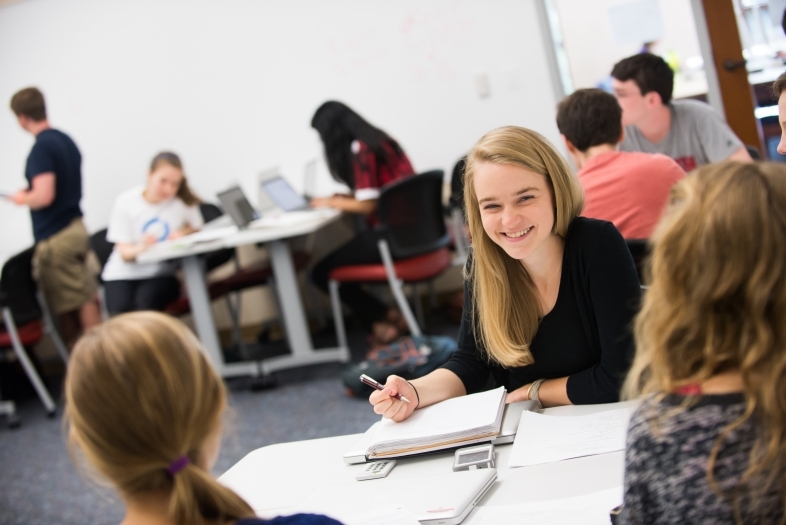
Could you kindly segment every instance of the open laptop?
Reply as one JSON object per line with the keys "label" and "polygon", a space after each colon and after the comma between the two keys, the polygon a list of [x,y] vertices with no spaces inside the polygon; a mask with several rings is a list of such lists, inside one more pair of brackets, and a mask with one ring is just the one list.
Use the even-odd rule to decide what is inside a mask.
{"label": "open laptop", "polygon": [[[222,204],[226,212],[231,218],[233,223],[241,230],[250,229],[276,227],[291,227],[301,225],[308,222],[325,218],[326,214],[333,215],[335,211],[328,209],[311,209],[306,202],[305,208],[280,209],[276,206],[267,206],[261,215],[250,203],[240,187],[235,186],[217,194],[218,198]],[[293,189],[289,188],[296,196]]]}
{"label": "open laptop", "polygon": [[226,212],[232,219],[239,229],[244,229],[248,228],[249,224],[260,218],[259,214],[250,203],[242,190],[238,185],[216,194],[222,204]]}
{"label": "open laptop", "polygon": [[281,176],[274,176],[260,182],[262,188],[269,198],[281,209],[286,212],[297,211],[309,209],[309,200],[295,191],[286,179]]}
{"label": "open laptop", "polygon": [[394,469],[392,476],[381,479],[329,486],[316,489],[298,505],[298,512],[317,512],[340,518],[347,517],[353,514],[393,503],[404,508],[423,525],[458,525],[464,520],[493,485],[497,477],[497,471],[493,468],[481,469],[420,476],[398,477]]}

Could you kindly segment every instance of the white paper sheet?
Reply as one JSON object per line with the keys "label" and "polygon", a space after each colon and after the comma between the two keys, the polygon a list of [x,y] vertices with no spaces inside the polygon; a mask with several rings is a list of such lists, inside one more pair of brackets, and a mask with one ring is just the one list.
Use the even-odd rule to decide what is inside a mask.
{"label": "white paper sheet", "polygon": [[570,498],[505,505],[479,507],[475,509],[475,518],[483,525],[573,525],[577,524],[588,525],[608,525],[610,521],[610,511],[621,504],[623,499],[623,487],[618,487],[582,496]]}
{"label": "white paper sheet", "polygon": [[592,455],[624,450],[628,426],[634,407],[630,407],[582,416],[552,416],[523,411],[509,462],[509,468],[521,467]]}

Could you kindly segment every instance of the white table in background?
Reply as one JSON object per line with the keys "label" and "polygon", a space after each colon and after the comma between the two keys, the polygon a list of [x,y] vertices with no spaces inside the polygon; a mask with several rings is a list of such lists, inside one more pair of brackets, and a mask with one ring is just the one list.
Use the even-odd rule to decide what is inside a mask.
{"label": "white table in background", "polygon": [[[346,465],[341,456],[360,438],[361,434],[335,437],[271,445],[251,452],[219,478],[222,483],[231,488],[244,498],[261,517],[268,518],[281,514],[289,514],[316,489],[341,484],[374,482],[355,480],[355,476],[365,465]],[[520,468],[508,469],[508,461],[513,445],[496,446],[498,477],[496,483],[479,503],[479,507],[549,500],[579,496],[622,486],[624,473],[624,451]],[[423,456],[399,459],[387,478],[400,479],[452,471],[453,451]],[[631,406],[631,402],[598,405],[570,406],[547,409],[543,413],[556,416],[577,416]],[[463,523],[469,525],[479,522],[476,508]]]}
{"label": "white table in background", "polygon": [[[346,362],[349,357],[347,349],[334,348],[314,350],[299,289],[297,276],[287,239],[313,233],[341,217],[340,211],[323,209],[315,212],[312,219],[293,224],[283,221],[281,226],[274,225],[231,232],[221,238],[203,242],[191,243],[188,237],[154,246],[137,257],[138,262],[155,262],[177,259],[181,260],[184,278],[197,335],[220,374],[224,377],[247,375],[257,376],[260,372],[265,374],[278,370],[313,364],[336,361]],[[253,362],[225,363],[208,292],[204,262],[199,255],[224,248],[231,248],[264,242],[268,249],[274,276],[286,335],[291,354]]]}

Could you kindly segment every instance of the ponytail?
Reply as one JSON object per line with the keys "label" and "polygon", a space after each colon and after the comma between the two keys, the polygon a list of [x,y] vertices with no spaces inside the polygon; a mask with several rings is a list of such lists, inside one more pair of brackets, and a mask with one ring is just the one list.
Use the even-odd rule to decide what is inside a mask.
{"label": "ponytail", "polygon": [[220,484],[207,472],[193,464],[189,464],[178,473],[173,476],[173,485],[169,507],[169,518],[178,525],[202,525],[210,523],[235,521],[241,518],[253,516],[254,512],[244,500],[230,489]]}
{"label": "ponytail", "polygon": [[154,492],[170,494],[168,517],[177,525],[203,525],[237,520],[255,515],[250,506],[239,496],[213,479],[210,474],[209,458],[204,457],[219,432],[227,394],[224,384],[209,362],[194,334],[178,320],[157,312],[145,311],[117,316],[87,332],[77,343],[72,353],[64,387],[66,399],[65,420],[71,445],[79,448],[87,460],[123,494],[129,496]]}
{"label": "ponytail", "polygon": [[201,201],[197,195],[193,192],[188,184],[186,177],[183,175],[176,197],[183,201],[187,206],[193,206],[199,204]]}

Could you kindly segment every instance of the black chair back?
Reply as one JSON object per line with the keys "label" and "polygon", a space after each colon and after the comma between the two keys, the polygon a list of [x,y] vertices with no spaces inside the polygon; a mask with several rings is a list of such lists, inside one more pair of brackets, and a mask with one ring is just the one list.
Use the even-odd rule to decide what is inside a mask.
{"label": "black chair back", "polygon": [[427,253],[448,245],[449,239],[442,211],[442,193],[444,172],[440,169],[401,179],[383,187],[378,202],[379,231],[388,242],[393,259],[403,259]]}
{"label": "black chair back", "polygon": [[204,221],[206,223],[210,222],[222,216],[223,214],[222,210],[216,205],[212,203],[203,202],[199,204],[200,211]]}
{"label": "black chair back", "polygon": [[114,244],[108,241],[106,237],[107,233],[107,229],[105,228],[92,234],[89,241],[91,248],[97,256],[102,268],[105,266],[113,250]]}
{"label": "black chair back", "polygon": [[[227,248],[208,253],[204,255],[206,271],[208,272],[228,262],[233,259],[236,250],[232,248]],[[205,223],[211,222],[224,214],[217,205],[211,203],[203,202],[199,204],[201,214]]]}
{"label": "black chair back", "polygon": [[464,184],[464,172],[465,170],[467,157],[463,156],[454,166],[451,179],[451,192],[449,200],[450,208],[460,208],[463,213],[464,205],[464,198],[463,194]]}
{"label": "black chair back", "polygon": [[[13,256],[5,262],[0,273],[0,305],[9,307],[16,325],[21,326],[42,317],[42,313],[36,295],[37,286],[32,276],[32,261],[34,246]],[[0,320],[0,325],[4,324]]]}
{"label": "black chair back", "polygon": [[644,269],[646,264],[646,260],[649,255],[649,245],[647,239],[626,239],[626,243],[634,261],[639,278],[640,284],[644,284]]}

